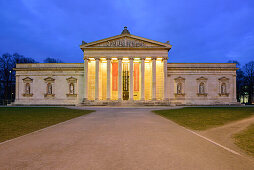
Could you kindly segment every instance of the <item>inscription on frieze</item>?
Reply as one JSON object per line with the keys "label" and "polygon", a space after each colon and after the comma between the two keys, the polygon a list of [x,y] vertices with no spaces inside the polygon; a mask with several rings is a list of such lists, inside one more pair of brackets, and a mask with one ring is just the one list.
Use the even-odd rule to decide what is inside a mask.
{"label": "inscription on frieze", "polygon": [[135,40],[125,39],[119,39],[117,40],[111,40],[104,43],[98,45],[98,46],[107,47],[143,47],[147,45],[142,41]]}

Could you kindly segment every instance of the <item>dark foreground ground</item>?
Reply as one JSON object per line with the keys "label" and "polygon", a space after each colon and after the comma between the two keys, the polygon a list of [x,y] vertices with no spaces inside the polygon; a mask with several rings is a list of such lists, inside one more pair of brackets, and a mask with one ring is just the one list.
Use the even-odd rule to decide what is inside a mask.
{"label": "dark foreground ground", "polygon": [[242,156],[229,151],[191,132],[171,121],[152,113],[150,109],[140,109],[130,108],[126,109],[112,108],[97,108],[94,113],[79,117],[47,129],[18,138],[0,145],[0,164],[2,169],[111,169],[207,169],[221,169],[225,170],[230,169],[254,169],[253,162]]}
{"label": "dark foreground ground", "polygon": [[14,138],[41,129],[61,122],[80,116],[90,113],[92,111],[82,110],[76,110],[64,108],[56,107],[0,107],[0,142]]}

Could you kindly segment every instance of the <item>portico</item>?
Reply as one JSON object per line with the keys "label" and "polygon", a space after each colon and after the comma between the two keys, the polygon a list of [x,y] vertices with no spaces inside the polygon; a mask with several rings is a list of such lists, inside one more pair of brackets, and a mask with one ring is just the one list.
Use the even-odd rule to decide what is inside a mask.
{"label": "portico", "polygon": [[168,52],[172,47],[167,43],[163,43],[135,36],[130,34],[126,27],[120,35],[113,37],[90,43],[83,42],[81,48],[84,53],[84,101],[121,101],[125,100],[130,101],[163,101],[168,100],[167,95],[167,66]]}

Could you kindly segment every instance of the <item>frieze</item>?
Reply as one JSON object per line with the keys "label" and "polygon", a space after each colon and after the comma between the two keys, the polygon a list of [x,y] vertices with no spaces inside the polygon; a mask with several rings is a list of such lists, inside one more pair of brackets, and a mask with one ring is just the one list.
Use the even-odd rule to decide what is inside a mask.
{"label": "frieze", "polygon": [[100,44],[96,45],[98,46],[103,47],[143,47],[147,45],[142,41],[134,40],[127,39],[125,38],[126,39],[110,40],[104,43]]}

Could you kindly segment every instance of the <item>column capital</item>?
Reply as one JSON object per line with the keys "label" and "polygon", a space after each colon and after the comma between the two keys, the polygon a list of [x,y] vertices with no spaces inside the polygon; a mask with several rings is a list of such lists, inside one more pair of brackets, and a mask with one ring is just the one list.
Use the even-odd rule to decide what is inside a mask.
{"label": "column capital", "polygon": [[140,60],[145,60],[147,58],[145,57],[140,57]]}
{"label": "column capital", "polygon": [[134,58],[135,57],[131,56],[127,58],[129,58],[129,60],[134,60]]}
{"label": "column capital", "polygon": [[100,57],[95,57],[94,56],[95,60],[100,60]]}
{"label": "column capital", "polygon": [[111,60],[112,59],[109,55],[108,57],[107,55],[106,60]]}
{"label": "column capital", "polygon": [[168,57],[162,57],[162,60],[168,60]]}
{"label": "column capital", "polygon": [[89,58],[85,56],[85,57],[82,58],[85,60],[89,60]]}
{"label": "column capital", "polygon": [[122,57],[117,57],[118,60],[122,60],[124,58]]}
{"label": "column capital", "polygon": [[152,60],[157,60],[157,57],[151,57]]}

